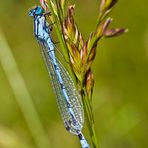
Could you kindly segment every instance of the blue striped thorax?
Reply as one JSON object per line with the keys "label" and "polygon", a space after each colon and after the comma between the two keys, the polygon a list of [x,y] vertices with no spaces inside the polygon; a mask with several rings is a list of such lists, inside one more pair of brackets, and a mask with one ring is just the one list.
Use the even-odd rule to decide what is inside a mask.
{"label": "blue striped thorax", "polygon": [[50,38],[49,24],[47,22],[45,17],[43,8],[40,6],[38,6],[34,8],[29,11],[28,15],[34,17],[34,32],[36,39],[41,41],[42,42],[47,42],[45,41],[50,40],[51,36]]}

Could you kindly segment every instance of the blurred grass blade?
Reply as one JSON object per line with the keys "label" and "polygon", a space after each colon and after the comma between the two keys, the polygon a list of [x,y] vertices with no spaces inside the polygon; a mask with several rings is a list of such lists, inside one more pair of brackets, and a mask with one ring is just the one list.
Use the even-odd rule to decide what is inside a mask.
{"label": "blurred grass blade", "polygon": [[29,144],[27,143],[29,142],[27,142],[16,134],[15,131],[12,130],[4,126],[0,125],[0,147],[3,148],[33,148],[33,146]]}
{"label": "blurred grass blade", "polygon": [[11,87],[15,96],[17,102],[23,114],[28,126],[36,144],[37,148],[49,148],[51,147],[46,133],[35,108],[34,103],[33,103],[24,80],[18,68],[17,64],[9,46],[6,40],[3,35],[1,29],[0,31],[0,61],[2,66],[4,70]]}

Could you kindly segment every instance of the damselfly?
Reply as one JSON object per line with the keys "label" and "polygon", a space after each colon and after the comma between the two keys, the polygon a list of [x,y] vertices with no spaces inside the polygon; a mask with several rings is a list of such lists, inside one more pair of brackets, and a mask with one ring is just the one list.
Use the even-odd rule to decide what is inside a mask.
{"label": "damselfly", "polygon": [[57,101],[60,112],[66,129],[70,132],[78,136],[79,137],[82,148],[89,148],[89,146],[83,135],[81,131],[83,126],[84,118],[83,107],[82,102],[77,90],[76,89],[73,81],[66,69],[64,67],[55,56],[55,46],[52,40],[50,33],[50,27],[46,20],[42,7],[38,6],[35,8],[30,10],[29,12],[29,16],[32,16],[34,19],[34,33],[37,40],[41,48],[42,55],[43,57],[49,73],[53,87],[57,97]]}

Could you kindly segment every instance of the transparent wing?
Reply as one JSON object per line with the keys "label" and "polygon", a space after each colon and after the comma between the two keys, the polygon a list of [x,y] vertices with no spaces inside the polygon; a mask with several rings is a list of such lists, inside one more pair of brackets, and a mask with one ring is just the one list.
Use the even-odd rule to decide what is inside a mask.
{"label": "transparent wing", "polygon": [[[69,121],[73,122],[72,121],[72,119],[69,113],[66,101],[63,97],[62,90],[61,92],[61,87],[56,76],[56,72],[53,66],[52,61],[52,60],[49,55],[48,50],[45,45],[41,42],[39,42],[39,44],[41,48],[41,52],[48,70],[50,78],[51,78],[52,85],[54,89],[56,95],[57,101],[58,106],[63,120],[65,125],[65,126],[68,130],[69,131],[74,134],[77,134],[77,131],[78,129],[71,124],[70,123]],[[63,65],[57,60],[57,62],[60,69],[60,73],[63,80],[64,85],[72,107],[74,113],[76,118],[76,120],[78,123],[80,128],[79,130],[81,130],[83,126],[84,119],[84,115],[82,102],[80,96],[77,91],[73,81],[69,74]]]}

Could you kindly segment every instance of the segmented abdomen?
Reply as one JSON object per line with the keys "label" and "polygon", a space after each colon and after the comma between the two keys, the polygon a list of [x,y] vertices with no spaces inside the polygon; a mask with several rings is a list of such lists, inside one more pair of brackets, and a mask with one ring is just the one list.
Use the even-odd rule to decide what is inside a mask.
{"label": "segmented abdomen", "polygon": [[[70,132],[77,135],[80,130],[82,129],[84,120],[83,106],[82,103],[80,96],[77,91],[73,81],[69,74],[65,68],[55,57],[53,53],[52,54],[53,57],[50,56],[50,52],[46,45],[44,43],[40,42],[39,43],[41,46],[41,51],[45,62],[51,79],[52,85],[54,89],[56,96],[59,109],[63,120],[65,125],[66,129]],[[60,84],[57,76],[57,72],[59,72],[60,76],[61,76],[63,85],[66,91],[69,101],[69,102],[74,114],[76,122],[77,122],[77,127],[73,122],[72,117],[69,111],[66,100],[61,88],[61,84]],[[55,66],[53,65],[57,64],[59,69],[59,71],[56,71]],[[53,61],[55,62],[57,63],[53,63]],[[53,45],[52,43],[51,46]]]}

